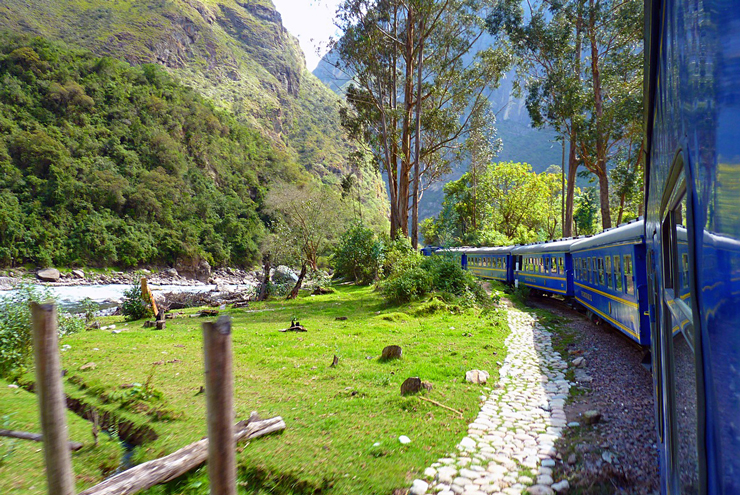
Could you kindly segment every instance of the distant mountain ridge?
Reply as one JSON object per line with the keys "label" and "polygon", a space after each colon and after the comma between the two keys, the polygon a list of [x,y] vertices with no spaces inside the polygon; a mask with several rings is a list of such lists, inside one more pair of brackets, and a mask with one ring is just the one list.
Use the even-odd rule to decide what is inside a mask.
{"label": "distant mountain ridge", "polygon": [[[501,161],[528,162],[537,173],[545,171],[551,164],[560,165],[562,161],[562,151],[561,144],[555,141],[556,136],[553,131],[532,128],[530,119],[523,99],[514,95],[514,75],[513,70],[503,78],[499,86],[489,97],[493,111],[496,112],[498,137],[502,139],[503,149],[494,160]],[[336,68],[336,53],[330,52],[322,58],[313,74],[334,92],[341,95],[351,80],[350,76]],[[444,180],[433,185],[425,193],[420,202],[420,219],[436,215],[440,210],[444,195],[442,189],[446,182],[459,179],[467,169],[467,163],[460,163]],[[480,38],[473,51],[477,52],[490,46],[494,41],[491,36],[485,35]]]}
{"label": "distant mountain ridge", "polygon": [[[135,2],[122,0],[5,0],[0,6],[0,28],[39,36],[88,49],[99,55],[113,56],[135,65],[150,63],[159,64],[218,105],[233,112],[240,120],[256,128],[276,146],[326,182],[339,183],[342,175],[352,171],[347,159],[351,149],[339,124],[337,98],[321,84],[305,67],[305,59],[297,41],[283,26],[281,16],[270,0],[140,0]],[[377,196],[372,177],[364,177],[367,171],[355,170],[372,196]]]}

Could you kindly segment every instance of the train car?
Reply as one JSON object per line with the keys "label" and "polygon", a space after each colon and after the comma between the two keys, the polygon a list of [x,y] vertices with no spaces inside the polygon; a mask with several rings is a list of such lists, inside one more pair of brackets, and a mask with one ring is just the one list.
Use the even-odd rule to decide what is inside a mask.
{"label": "train car", "polygon": [[648,311],[646,296],[646,282],[644,228],[644,222],[640,220],[607,230],[597,235],[576,241],[570,247],[573,265],[574,298],[580,304],[599,318],[609,323],[642,346],[650,346],[650,337]]}
{"label": "train car", "polygon": [[649,304],[656,406],[656,421],[663,493],[740,494],[740,2],[724,0],[706,0],[686,3],[675,0],[646,0],[644,115],[645,206]]}
{"label": "train car", "polygon": [[495,247],[473,248],[466,249],[465,253],[467,257],[467,269],[480,278],[497,280],[506,283],[511,283],[513,279],[513,267],[511,261],[511,251],[514,246],[507,246],[503,247]]}
{"label": "train car", "polygon": [[472,248],[458,247],[454,248],[437,249],[428,255],[433,254],[454,257],[464,270],[468,270],[468,262],[467,258],[466,251]]}
{"label": "train car", "polygon": [[512,259],[514,265],[513,280],[517,286],[523,285],[538,291],[557,294],[569,297],[573,295],[572,273],[573,267],[570,255],[570,247],[575,239],[564,239],[560,240],[514,247],[511,251]]}

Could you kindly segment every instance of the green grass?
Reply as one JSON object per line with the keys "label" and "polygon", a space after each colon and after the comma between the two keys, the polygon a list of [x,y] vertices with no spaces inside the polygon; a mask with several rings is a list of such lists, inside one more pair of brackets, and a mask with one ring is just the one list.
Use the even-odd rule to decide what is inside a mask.
{"label": "green grass", "polygon": [[[464,382],[465,371],[476,368],[488,370],[494,377],[505,354],[504,341],[508,331],[503,312],[438,308],[422,317],[414,316],[422,303],[390,308],[372,288],[340,287],[335,294],[254,304],[247,310],[221,311],[232,316],[236,417],[244,420],[253,409],[263,417],[282,416],[288,426],[284,433],[252,441],[237,453],[240,493],[275,493],[390,494],[394,489],[407,487],[431,463],[453,450],[479,411],[480,387]],[[183,317],[168,321],[166,331],[143,329],[140,322],[129,323],[120,335],[98,330],[72,335],[63,341],[72,348],[62,354],[63,366],[68,370],[67,393],[115,412],[120,417],[152,427],[160,438],[135,449],[134,458],[138,463],[167,454],[206,435],[204,394],[198,394],[203,378],[201,318]],[[425,396],[463,412],[464,418],[415,397],[400,397],[400,383],[414,375],[434,384]],[[167,485],[150,489],[149,493],[208,493],[205,468]],[[378,360],[384,345],[399,344],[403,349],[403,359],[384,363]],[[120,385],[136,383],[149,392],[147,401],[130,397]],[[308,333],[280,333],[295,317],[308,329]],[[400,435],[411,437],[411,443],[403,446],[397,441]],[[80,371],[81,365],[95,361],[96,369]],[[329,368],[335,354],[341,359],[337,368]],[[18,493],[42,493],[38,489]],[[117,329],[125,328],[119,318]]]}
{"label": "green grass", "polygon": [[[46,485],[42,447],[41,443],[4,437],[0,437],[0,493],[46,493]],[[67,418],[70,440],[83,443],[83,449],[72,453],[72,457],[78,491],[91,486],[116,470],[120,463],[122,453],[118,443],[104,434],[99,434],[99,446],[94,446],[90,423],[68,411]],[[0,380],[0,428],[37,433],[41,433],[36,395],[21,389],[9,388],[6,381]]]}

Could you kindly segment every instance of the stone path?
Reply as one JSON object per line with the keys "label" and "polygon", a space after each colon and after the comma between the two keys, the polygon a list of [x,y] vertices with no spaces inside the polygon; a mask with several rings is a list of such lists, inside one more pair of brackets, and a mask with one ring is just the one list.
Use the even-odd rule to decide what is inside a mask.
{"label": "stone path", "polygon": [[468,434],[457,446],[457,452],[441,459],[425,470],[425,480],[415,480],[410,490],[410,495],[433,493],[440,495],[531,494],[552,494],[556,491],[563,492],[568,489],[567,480],[555,483],[551,476],[556,454],[554,444],[567,424],[563,408],[570,386],[564,375],[568,364],[552,349],[550,332],[537,323],[531,315],[509,307],[508,318],[511,331],[505,342],[509,352],[500,371],[500,380],[483,404],[479,415],[469,427]]}

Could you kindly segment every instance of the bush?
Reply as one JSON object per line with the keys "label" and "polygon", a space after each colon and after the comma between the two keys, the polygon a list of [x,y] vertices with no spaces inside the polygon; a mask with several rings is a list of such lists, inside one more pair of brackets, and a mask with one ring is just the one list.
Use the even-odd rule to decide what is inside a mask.
{"label": "bush", "polygon": [[133,285],[127,290],[123,292],[123,301],[121,305],[121,313],[130,320],[136,320],[145,318],[152,315],[152,311],[150,306],[143,301],[141,287],[138,285]]}
{"label": "bush", "polygon": [[[32,353],[32,336],[30,302],[56,302],[48,290],[40,286],[23,284],[16,287],[14,292],[8,297],[0,298],[0,376],[8,376],[16,370],[24,369]],[[58,320],[58,332],[60,337],[74,333],[84,328],[84,321],[66,313],[59,313]]]}
{"label": "bush", "polygon": [[387,277],[391,276],[396,272],[404,271],[420,261],[422,255],[414,249],[409,238],[399,235],[395,240],[385,242],[386,246],[382,268],[382,276]]}
{"label": "bush", "polygon": [[415,266],[400,272],[396,272],[396,274],[379,284],[380,289],[384,295],[390,302],[398,304],[409,302],[426,294],[431,289],[432,279],[429,272],[418,266]]}
{"label": "bush", "polygon": [[379,277],[384,258],[384,245],[376,236],[373,230],[360,223],[355,223],[342,236],[334,252],[332,259],[335,269],[334,278],[342,278],[362,284],[370,284]]}
{"label": "bush", "polygon": [[416,254],[404,258],[401,267],[397,266],[390,277],[379,284],[379,288],[390,302],[397,303],[405,303],[418,298],[433,291],[443,294],[452,294],[461,302],[467,305],[480,304],[488,304],[490,300],[481,286],[472,274],[462,269],[458,261],[452,257],[441,255],[426,257]]}

